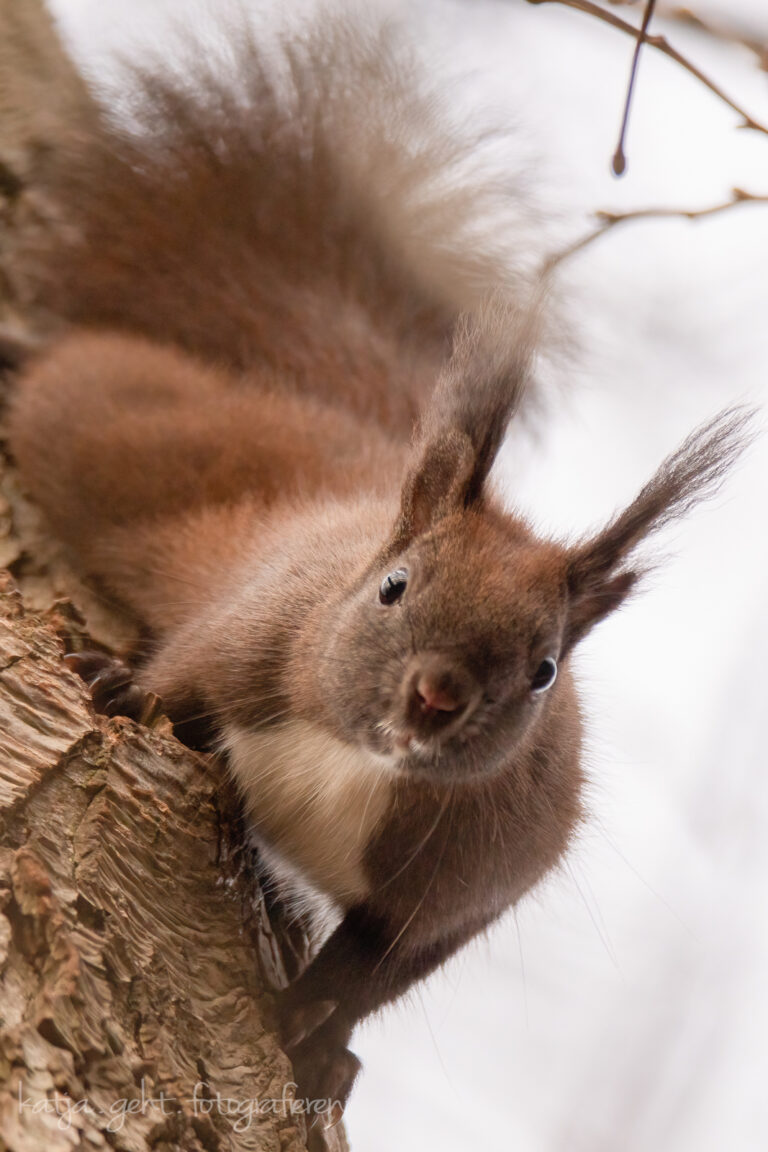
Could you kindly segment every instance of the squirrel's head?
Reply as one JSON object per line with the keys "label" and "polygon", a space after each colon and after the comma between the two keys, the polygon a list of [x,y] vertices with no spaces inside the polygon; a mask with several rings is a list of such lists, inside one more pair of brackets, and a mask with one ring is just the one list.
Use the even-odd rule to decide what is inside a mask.
{"label": "squirrel's head", "polygon": [[[714,490],[743,444],[748,412],[727,412],[693,434],[662,466],[631,504],[598,533],[573,546],[537,538],[524,521],[501,510],[487,493],[488,475],[528,375],[533,348],[531,331],[517,328],[514,341],[489,339],[488,314],[460,331],[454,353],[425,416],[402,487],[399,510],[391,534],[373,561],[356,568],[324,614],[324,636],[315,648],[326,713],[338,735],[385,757],[401,771],[444,780],[490,774],[564,706],[572,711],[572,682],[567,669],[568,655],[594,625],[621,605],[644,571],[635,550],[647,536]],[[495,305],[490,334],[493,338],[505,317]]]}
{"label": "squirrel's head", "polygon": [[557,676],[566,654],[567,598],[563,548],[537,541],[524,524],[486,506],[454,510],[407,542],[401,541],[375,560],[335,609],[321,660],[328,701],[346,738],[361,743],[402,770],[443,780],[485,774],[499,767],[567,678]]}

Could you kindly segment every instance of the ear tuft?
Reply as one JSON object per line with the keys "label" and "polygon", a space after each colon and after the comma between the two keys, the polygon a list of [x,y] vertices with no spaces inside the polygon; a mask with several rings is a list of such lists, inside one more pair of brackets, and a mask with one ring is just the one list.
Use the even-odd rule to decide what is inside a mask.
{"label": "ear tuft", "polygon": [[570,551],[567,560],[566,579],[569,596],[569,620],[566,630],[566,648],[572,647],[599,621],[619,606],[642,576],[646,565],[629,563],[637,548],[652,534],[689,511],[703,500],[717,493],[730,469],[753,438],[751,427],[755,412],[747,407],[726,410],[696,430],[665,461],[631,504],[595,536]]}

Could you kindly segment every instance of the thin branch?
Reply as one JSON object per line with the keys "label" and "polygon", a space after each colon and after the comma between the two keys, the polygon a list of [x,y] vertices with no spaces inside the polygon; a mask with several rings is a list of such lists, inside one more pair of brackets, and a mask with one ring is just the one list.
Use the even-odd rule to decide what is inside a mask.
{"label": "thin branch", "polygon": [[695,220],[720,214],[747,203],[755,203],[768,204],[768,194],[754,194],[739,188],[734,188],[728,200],[704,208],[696,209],[653,207],[622,212],[600,211],[594,214],[598,222],[597,227],[564,249],[548,258],[544,267],[547,273],[618,226],[629,222],[650,219],[678,219]]}
{"label": "thin branch", "polygon": [[[768,135],[768,126],[755,119],[740,105],[728,96],[718,85],[671,45],[663,35],[654,35],[645,37],[645,43],[676,63],[687,72],[694,77],[720,100],[735,112],[742,120],[742,127]],[[537,5],[555,3],[593,16],[605,23],[631,36],[635,41],[638,37],[638,28],[590,0],[526,0],[528,4]]]}
{"label": "thin branch", "polygon": [[629,80],[617,147],[612,159],[612,168],[615,175],[620,176],[626,171],[626,157],[624,147],[631,105],[635,84],[641,49],[647,38],[647,31],[655,9],[656,0],[647,0],[642,22],[633,54]]}
{"label": "thin branch", "polygon": [[706,19],[686,7],[663,5],[659,13],[665,19],[693,29],[722,42],[733,44],[746,48],[756,56],[759,68],[768,73],[768,39],[750,30],[744,25],[717,20]]}

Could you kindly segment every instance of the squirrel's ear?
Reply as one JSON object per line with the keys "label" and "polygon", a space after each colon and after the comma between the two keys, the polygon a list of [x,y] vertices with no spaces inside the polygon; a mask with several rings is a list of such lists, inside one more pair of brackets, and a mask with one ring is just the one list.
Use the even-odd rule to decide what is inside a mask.
{"label": "squirrel's ear", "polygon": [[566,579],[569,606],[563,648],[566,652],[599,621],[618,608],[649,566],[632,560],[635,550],[648,536],[686,513],[699,502],[717,492],[728,470],[752,439],[748,428],[754,414],[748,408],[728,409],[691,434],[663,464],[630,505],[596,535],[568,552],[566,562]]}
{"label": "squirrel's ear", "polygon": [[589,632],[594,625],[620,607],[642,575],[640,571],[630,569],[613,574],[600,575],[583,570],[579,571],[580,565],[574,565],[569,571],[569,606],[561,653],[565,654]]}
{"label": "squirrel's ear", "polygon": [[401,495],[400,515],[395,533],[398,546],[405,547],[410,541],[426,531],[441,519],[466,505],[468,491],[474,471],[475,454],[469,438],[459,431],[450,430],[422,445],[420,454],[406,476]]}
{"label": "squirrel's ear", "polygon": [[465,508],[480,500],[485,483],[509,423],[520,402],[529,378],[539,326],[543,296],[541,288],[526,308],[499,295],[488,298],[474,314],[462,316],[456,326],[451,357],[443,369],[422,420],[403,488],[400,517],[394,534],[401,547],[450,512]]}

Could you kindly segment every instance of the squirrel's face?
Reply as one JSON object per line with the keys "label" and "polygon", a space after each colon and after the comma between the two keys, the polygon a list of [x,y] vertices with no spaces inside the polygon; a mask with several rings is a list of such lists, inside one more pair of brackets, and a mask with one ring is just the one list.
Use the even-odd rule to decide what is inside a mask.
{"label": "squirrel's face", "polygon": [[381,755],[400,771],[442,780],[480,776],[500,770],[513,748],[524,740],[546,708],[546,700],[566,687],[557,678],[566,613],[563,552],[558,546],[536,541],[521,522],[489,512],[471,511],[448,518],[395,557],[374,565],[348,599],[325,621],[328,629],[320,673],[325,689],[325,700],[341,736]]}

